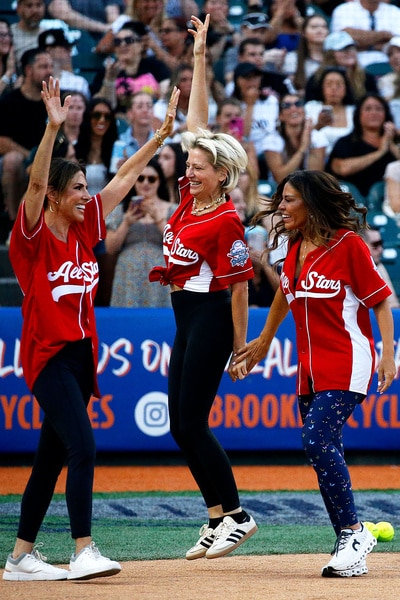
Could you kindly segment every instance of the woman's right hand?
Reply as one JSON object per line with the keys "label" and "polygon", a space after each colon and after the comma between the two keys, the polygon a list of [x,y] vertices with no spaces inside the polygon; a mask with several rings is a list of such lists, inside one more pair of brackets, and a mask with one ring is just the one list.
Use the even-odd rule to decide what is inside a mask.
{"label": "woman's right hand", "polygon": [[48,85],[44,80],[42,83],[42,88],[41,95],[46,107],[48,115],[49,123],[57,127],[58,127],[65,121],[68,111],[71,99],[70,95],[65,98],[64,105],[61,105],[59,80],[50,76]]}

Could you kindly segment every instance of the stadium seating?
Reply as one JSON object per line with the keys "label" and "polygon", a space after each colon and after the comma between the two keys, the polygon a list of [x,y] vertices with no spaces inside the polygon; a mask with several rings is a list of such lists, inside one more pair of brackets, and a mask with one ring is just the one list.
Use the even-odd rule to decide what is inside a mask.
{"label": "stadium seating", "polygon": [[361,193],[355,185],[350,182],[343,180],[339,180],[339,183],[342,190],[346,192],[351,193],[356,203],[359,204],[366,206],[366,199]]}
{"label": "stadium seating", "polygon": [[385,181],[379,181],[372,185],[367,196],[366,200],[366,204],[367,208],[371,211],[380,212],[382,208],[382,204],[384,199],[385,187]]}

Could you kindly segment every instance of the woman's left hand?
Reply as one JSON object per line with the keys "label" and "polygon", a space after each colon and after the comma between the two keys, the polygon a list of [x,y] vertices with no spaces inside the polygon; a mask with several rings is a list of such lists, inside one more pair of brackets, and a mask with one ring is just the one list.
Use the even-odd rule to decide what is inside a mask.
{"label": "woman's left hand", "polygon": [[207,13],[204,23],[199,19],[195,16],[191,16],[191,21],[195,27],[192,29],[188,29],[188,31],[194,38],[194,44],[193,55],[203,54],[205,50],[207,34],[208,29],[210,20],[210,15]]}
{"label": "woman's left hand", "polygon": [[396,375],[397,371],[396,365],[394,360],[392,357],[386,358],[383,356],[380,362],[378,369],[378,392],[381,394],[387,390],[391,384],[393,380]]}
{"label": "woman's left hand", "polygon": [[71,95],[66,97],[63,105],[61,104],[60,93],[59,80],[50,76],[48,85],[44,80],[42,83],[42,88],[41,95],[47,110],[49,122],[53,125],[58,127],[65,121],[68,111],[71,99]]}
{"label": "woman's left hand", "polygon": [[159,129],[159,132],[163,140],[170,136],[173,130],[174,123],[176,115],[176,112],[180,94],[180,90],[176,87],[174,87],[169,100],[167,112],[163,123]]}
{"label": "woman's left hand", "polygon": [[236,355],[232,354],[228,368],[228,373],[230,376],[232,381],[235,382],[239,379],[241,380],[245,378],[247,374],[247,368],[246,359],[239,362],[236,361]]}

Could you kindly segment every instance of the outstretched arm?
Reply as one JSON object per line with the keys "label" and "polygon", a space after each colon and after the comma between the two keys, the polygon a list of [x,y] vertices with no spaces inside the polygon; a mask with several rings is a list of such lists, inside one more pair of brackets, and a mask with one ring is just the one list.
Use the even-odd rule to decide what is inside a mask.
{"label": "outstretched arm", "polygon": [[189,101],[187,117],[186,123],[188,131],[195,133],[198,128],[206,128],[208,124],[208,95],[206,83],[206,60],[205,56],[206,48],[206,40],[210,17],[209,13],[205,19],[204,24],[197,17],[192,16],[191,20],[195,28],[188,30],[194,38],[193,54],[194,56],[194,67],[192,85]]}
{"label": "outstretched arm", "polygon": [[[258,338],[254,339],[245,346],[237,351],[229,367],[229,373],[232,379],[238,378],[241,379],[252,370],[255,365],[266,356],[272,341],[281,323],[287,315],[289,308],[287,301],[284,294],[280,288],[278,288],[268,314],[265,325]],[[243,368],[243,361],[246,361],[246,368]]]}
{"label": "outstretched arm", "polygon": [[50,166],[54,144],[60,125],[64,122],[67,115],[70,102],[70,95],[66,98],[63,107],[60,98],[60,94],[59,81],[50,77],[48,86],[43,81],[41,95],[46,107],[48,115],[48,123],[32,164],[28,186],[24,196],[26,224],[28,231],[32,231],[38,222],[42,209],[47,189]]}
{"label": "outstretched arm", "polygon": [[121,166],[114,177],[105,187],[101,192],[104,217],[108,215],[123,199],[133,186],[144,168],[156,152],[163,142],[172,132],[176,113],[176,109],[180,92],[177,88],[174,88],[170,98],[167,114],[163,123],[160,128],[149,141],[145,144]]}

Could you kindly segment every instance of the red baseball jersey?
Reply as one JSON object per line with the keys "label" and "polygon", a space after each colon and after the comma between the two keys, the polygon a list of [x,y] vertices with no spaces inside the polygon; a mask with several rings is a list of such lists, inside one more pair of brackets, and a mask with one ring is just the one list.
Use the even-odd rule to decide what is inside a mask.
{"label": "red baseball jersey", "polygon": [[340,229],[328,247],[320,247],[307,255],[299,277],[295,278],[296,265],[301,239],[291,246],[284,263],[281,278],[281,287],[291,308],[296,326],[298,362],[298,394],[305,394],[327,390],[346,390],[366,394],[375,368],[375,352],[369,310],[392,293],[377,271],[368,248],[360,236],[348,230]]}
{"label": "red baseball jersey", "polygon": [[180,181],[181,202],[164,229],[163,240],[163,251],[167,267],[154,267],[149,276],[151,281],[159,280],[163,285],[173,283],[186,290],[197,292],[210,292],[226,289],[233,283],[251,279],[254,275],[248,248],[244,239],[244,228],[230,199],[210,213],[198,216],[192,215],[193,199],[189,191],[189,180],[184,176]]}
{"label": "red baseball jersey", "polygon": [[95,323],[94,300],[98,282],[98,265],[92,249],[106,235],[101,199],[97,194],[86,204],[84,223],[72,223],[69,229],[67,243],[57,239],[46,225],[43,212],[35,229],[31,233],[26,230],[24,203],[21,204],[12,233],[10,245],[10,257],[13,268],[24,296],[22,308],[23,321],[21,341],[21,357],[25,380],[31,391],[39,374],[51,357],[55,355],[66,343],[88,338],[92,339],[93,356],[95,369],[93,375],[93,392],[99,396],[96,373],[98,358],[98,342]]}

